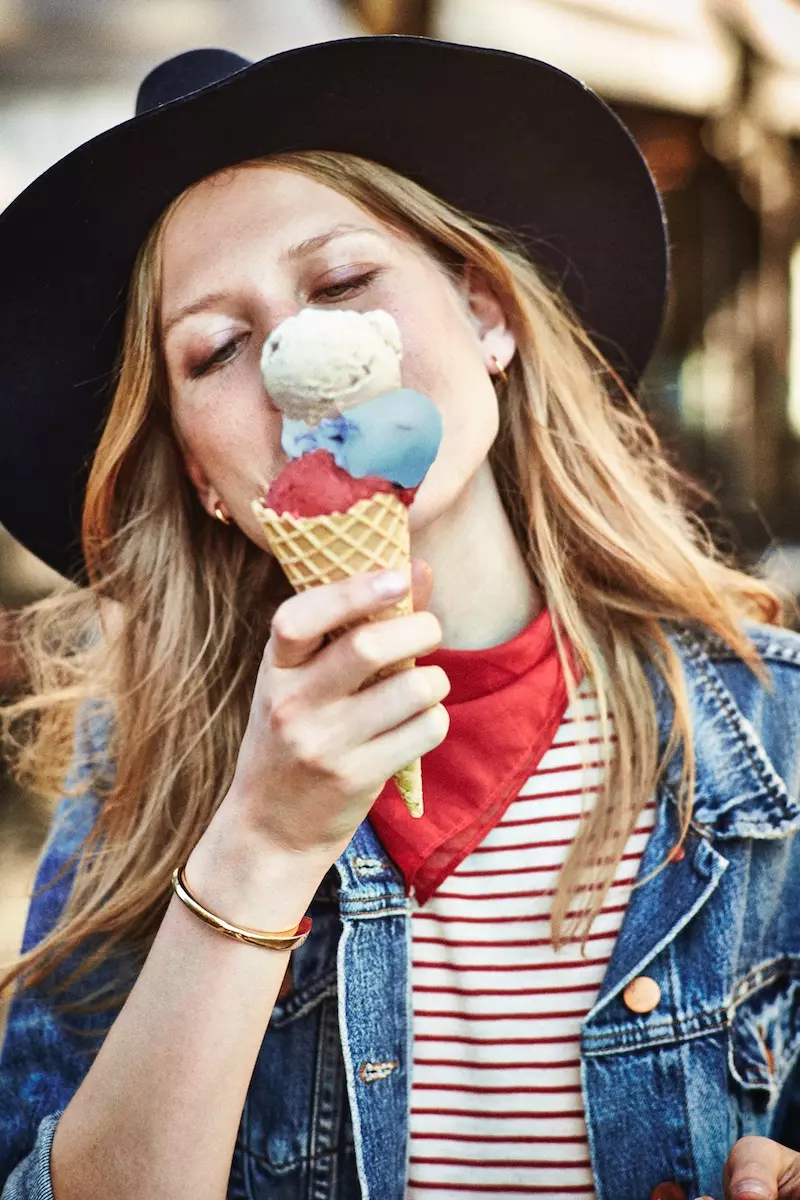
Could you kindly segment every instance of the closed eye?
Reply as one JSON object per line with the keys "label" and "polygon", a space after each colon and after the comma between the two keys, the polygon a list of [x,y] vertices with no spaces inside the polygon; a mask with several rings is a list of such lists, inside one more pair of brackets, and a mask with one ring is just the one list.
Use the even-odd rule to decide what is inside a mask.
{"label": "closed eye", "polygon": [[315,300],[322,298],[326,301],[335,301],[347,297],[358,295],[369,286],[380,273],[378,269],[329,285],[319,289],[309,298]]}
{"label": "closed eye", "polygon": [[234,359],[245,341],[249,338],[249,334],[240,334],[225,343],[206,359],[190,369],[189,374],[191,379],[198,379],[214,369],[225,365]]}

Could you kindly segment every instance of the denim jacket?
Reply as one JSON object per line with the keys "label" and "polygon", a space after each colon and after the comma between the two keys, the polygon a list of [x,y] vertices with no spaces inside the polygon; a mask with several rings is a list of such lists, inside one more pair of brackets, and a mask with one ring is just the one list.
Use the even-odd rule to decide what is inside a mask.
{"label": "denim jacket", "polygon": [[[749,629],[773,680],[768,691],[730,650],[709,634],[680,629],[670,635],[682,661],[692,713],[697,769],[696,799],[686,852],[633,893],[598,998],[582,1027],[581,1078],[597,1200],[645,1200],[659,1183],[673,1181],[691,1197],[705,1193],[722,1197],[722,1167],[733,1143],[744,1134],[763,1134],[800,1150],[800,702],[800,635],[755,625]],[[239,1200],[402,1200],[406,1189],[412,1049],[409,900],[397,871],[366,821],[318,890],[311,909],[313,933],[293,957],[293,989],[276,1005],[261,1047],[241,1119],[227,1195]],[[52,1200],[49,1155],[55,1125],[91,1063],[73,1015],[65,1019],[36,991],[18,996],[11,1004],[0,1074],[0,1200]],[[87,829],[96,801],[89,789],[84,799],[62,803],[39,867],[37,887],[57,874]],[[677,835],[675,795],[681,760],[674,760],[658,787],[657,819],[639,870],[643,878],[664,860]],[[31,904],[23,945],[32,946],[53,923],[69,887],[69,875]],[[662,997],[652,1012],[636,1014],[622,1000],[626,984],[643,973],[657,981]],[[673,711],[667,690],[650,670],[664,744]]]}

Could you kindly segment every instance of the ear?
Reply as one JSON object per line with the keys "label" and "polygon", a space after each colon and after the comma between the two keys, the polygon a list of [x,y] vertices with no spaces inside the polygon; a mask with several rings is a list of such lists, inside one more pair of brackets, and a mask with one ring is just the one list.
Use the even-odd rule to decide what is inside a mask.
{"label": "ear", "polygon": [[491,374],[497,374],[500,369],[505,370],[516,352],[516,341],[509,327],[505,312],[488,279],[473,264],[466,264],[462,278],[462,289],[474,328],[478,334],[487,371]]}

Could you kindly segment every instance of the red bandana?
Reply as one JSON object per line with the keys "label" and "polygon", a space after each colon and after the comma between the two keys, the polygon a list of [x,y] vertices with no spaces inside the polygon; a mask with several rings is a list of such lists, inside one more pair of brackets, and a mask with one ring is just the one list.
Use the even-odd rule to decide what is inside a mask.
{"label": "red bandana", "polygon": [[451,681],[451,691],[445,701],[451,724],[444,742],[423,758],[424,817],[414,820],[398,800],[397,790],[390,780],[371,809],[370,819],[382,843],[403,874],[409,894],[412,889],[421,905],[495,826],[548,749],[567,709],[567,688],[557,652],[549,611],[544,608],[524,631],[505,644],[479,651],[439,650],[418,660],[418,665],[440,665]]}

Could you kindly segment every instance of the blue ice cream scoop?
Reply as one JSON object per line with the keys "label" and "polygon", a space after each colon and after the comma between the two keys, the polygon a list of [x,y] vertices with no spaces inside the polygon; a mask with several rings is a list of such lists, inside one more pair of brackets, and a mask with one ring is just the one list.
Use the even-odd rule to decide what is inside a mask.
{"label": "blue ice cream scoop", "polygon": [[297,458],[314,450],[323,449],[331,452],[337,465],[355,478],[375,475],[407,488],[419,485],[436,457],[442,437],[442,422],[438,409],[428,397],[411,389],[403,389],[382,395],[347,410],[344,414],[322,419],[314,427],[299,419],[283,417],[282,448],[290,458]]}

